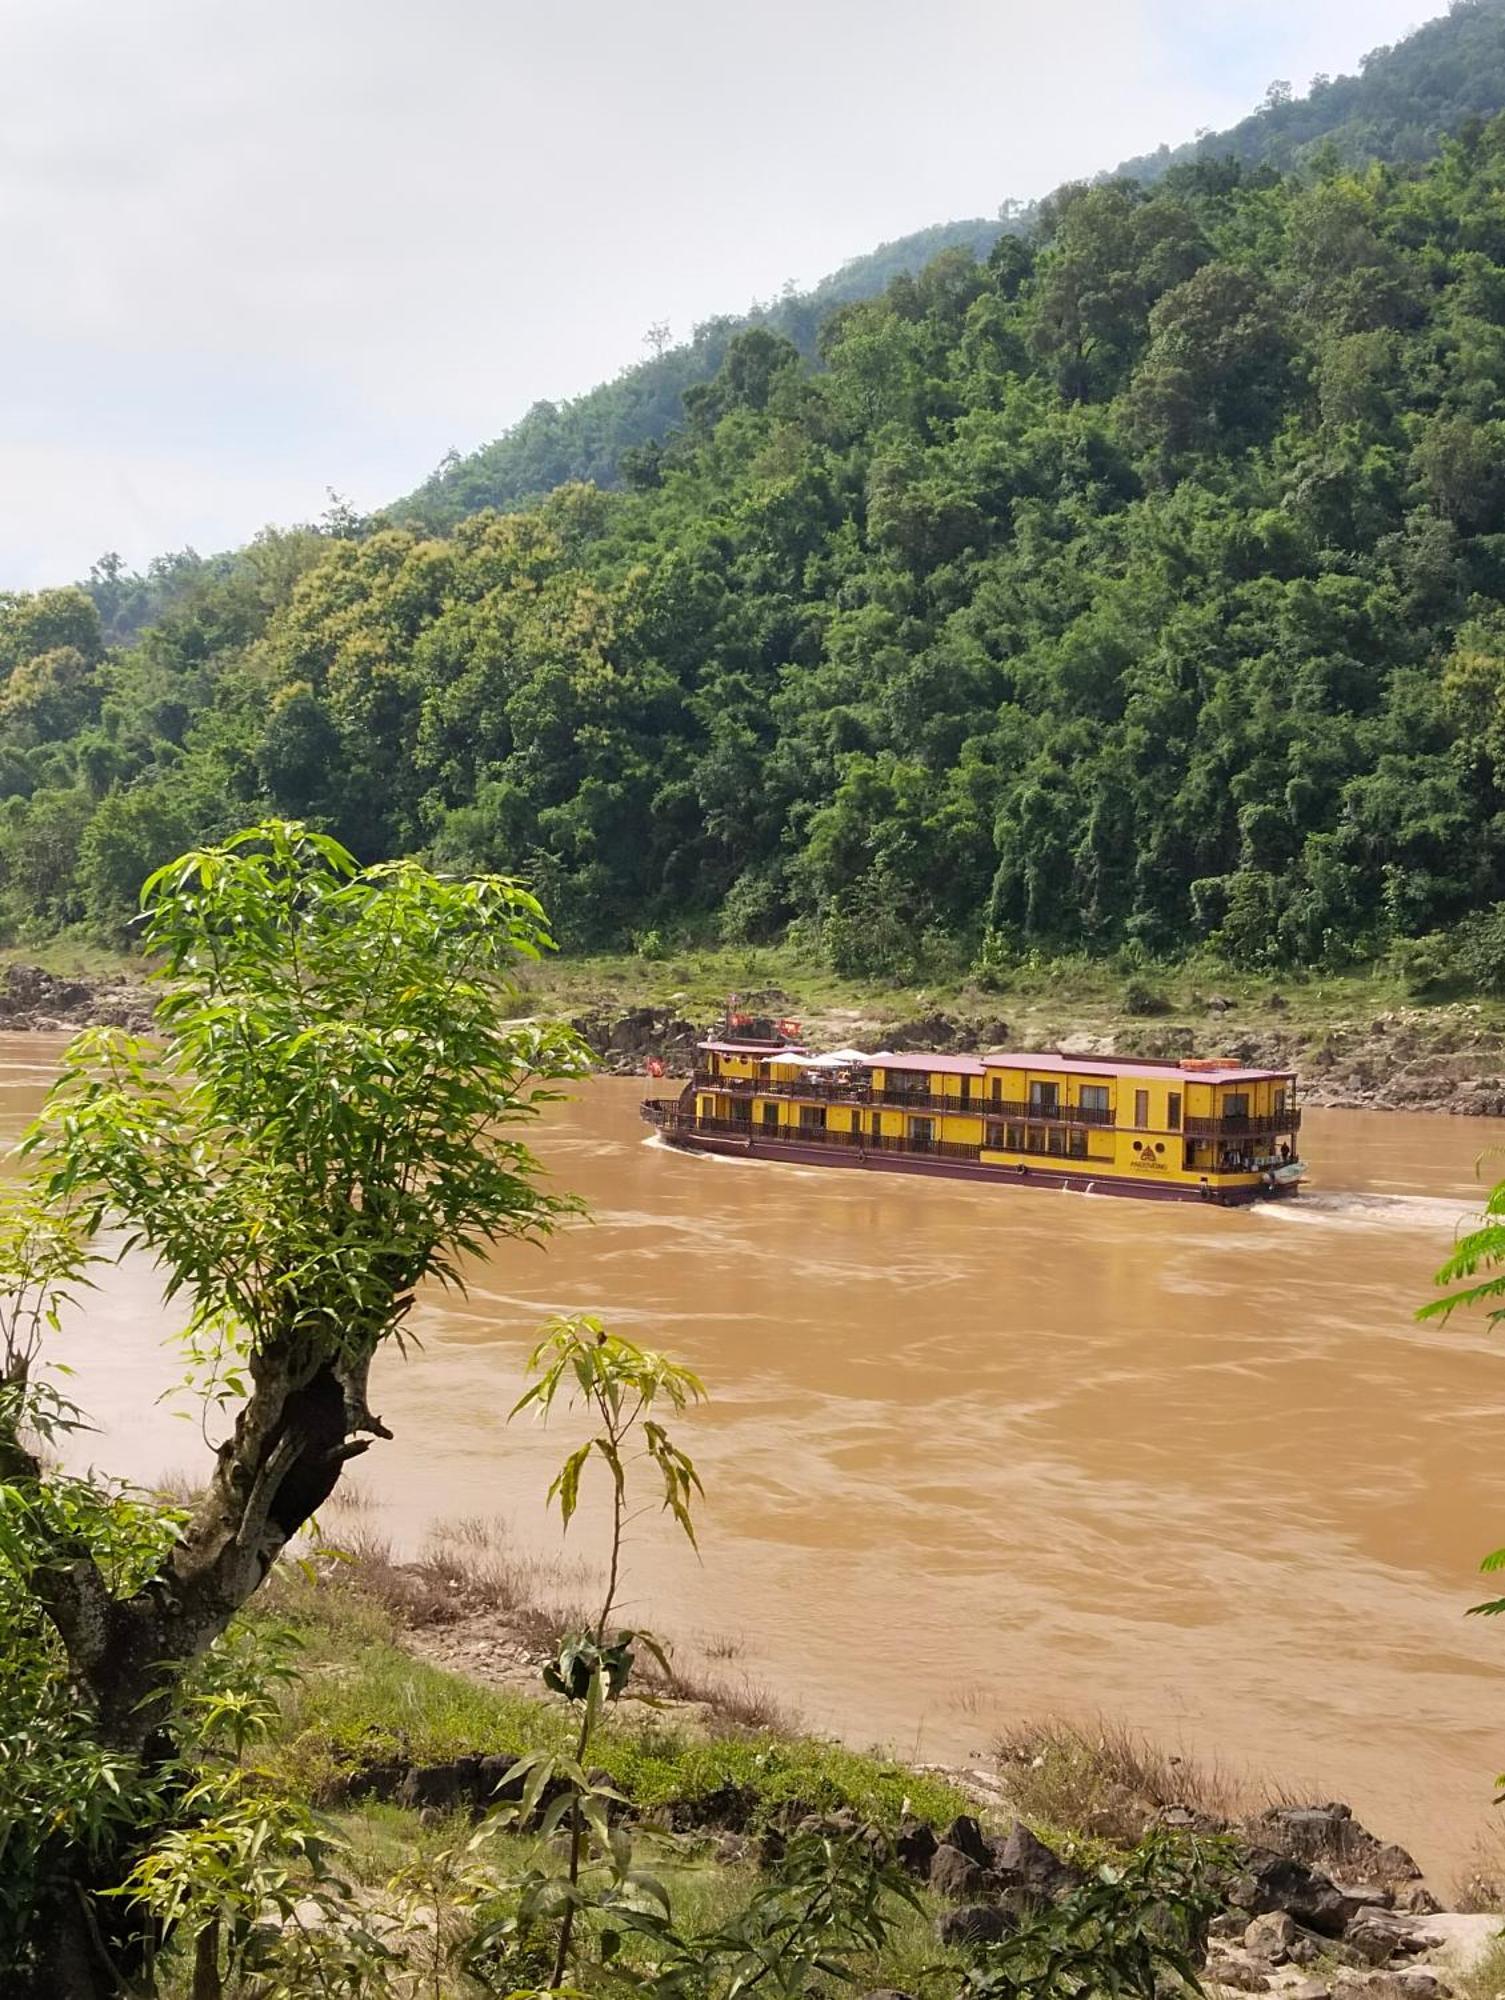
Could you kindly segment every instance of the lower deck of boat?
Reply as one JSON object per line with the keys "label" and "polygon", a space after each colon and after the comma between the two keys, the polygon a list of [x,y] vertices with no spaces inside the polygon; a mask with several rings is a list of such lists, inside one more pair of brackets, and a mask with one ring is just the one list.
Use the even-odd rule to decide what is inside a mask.
{"label": "lower deck of boat", "polygon": [[642,1105],[642,1116],[675,1149],[734,1158],[756,1158],[830,1167],[999,1183],[1038,1190],[1069,1191],[1144,1200],[1238,1206],[1295,1195],[1296,1186],[1261,1182],[1230,1187],[1170,1182],[1155,1183],[1112,1173],[1031,1163],[1004,1165],[911,1150],[873,1149],[858,1145],[785,1138],[769,1139],[750,1129],[746,1134],[698,1130],[671,1102],[650,1100]]}

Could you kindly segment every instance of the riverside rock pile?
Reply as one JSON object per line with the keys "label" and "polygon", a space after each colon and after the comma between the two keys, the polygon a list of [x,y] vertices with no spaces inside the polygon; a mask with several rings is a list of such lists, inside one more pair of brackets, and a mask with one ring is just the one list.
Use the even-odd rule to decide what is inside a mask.
{"label": "riverside rock pile", "polygon": [[[1275,2000],[1450,2000],[1449,1969],[1479,1952],[1500,1929],[1500,1917],[1442,1913],[1407,1851],[1374,1838],[1341,1803],[1273,1809],[1253,1819],[1227,1825],[1178,1807],[1162,1811],[1151,1824],[1226,1836],[1232,1857],[1202,1953],[1202,1982],[1216,1994],[1271,1994]],[[995,1943],[1085,1883],[1086,1871],[1016,1821],[1008,1832],[989,1831],[978,1817],[963,1814],[941,1829],[915,1817],[904,1820],[892,1845],[898,1860],[943,1905],[935,1921],[939,1940],[951,1948]],[[815,1829],[888,1843],[849,1811],[815,1815],[795,1805],[761,1820],[756,1795],[736,1784],[656,1809],[650,1822],[669,1832],[711,1837],[716,1855],[729,1862],[774,1862],[792,1834]],[[435,1766],[389,1760],[350,1771],[334,1790],[337,1802],[383,1798],[431,1814],[467,1810],[477,1815],[522,1791],[506,1756],[463,1756]]]}
{"label": "riverside rock pile", "polygon": [[77,977],[61,976],[37,966],[13,963],[0,971],[0,1032],[65,1032],[83,1026],[114,1026],[139,1031],[150,1025],[151,997],[140,983],[119,975]]}
{"label": "riverside rock pile", "polygon": [[596,1054],[603,1069],[616,1074],[641,1074],[651,1059],[661,1062],[667,1075],[687,1076],[693,1067],[695,1045],[705,1032],[670,1008],[645,1006],[620,1012],[600,1011],[576,1017],[570,1024]]}
{"label": "riverside rock pile", "polygon": [[[1499,1929],[1499,1917],[1463,1918],[1442,1913],[1411,1856],[1402,1848],[1381,1842],[1360,1825],[1344,1804],[1275,1808],[1252,1820],[1226,1825],[1178,1808],[1159,1814],[1158,1824],[1229,1836],[1236,1859],[1223,1887],[1223,1907],[1210,1923],[1203,1970],[1205,1985],[1232,1993],[1272,1993],[1290,2000],[1446,2000],[1451,1990],[1437,1959],[1448,1950],[1478,1944]],[[951,1906],[937,1920],[941,1941],[953,1945],[1001,1940],[1045,1903],[1057,1901],[1084,1881],[1083,1872],[1018,1823],[1006,1836],[986,1834],[976,1817],[964,1816],[939,1834],[914,1822],[899,1835],[900,1858]]]}
{"label": "riverside rock pile", "polygon": [[[1126,1020],[1074,1031],[1014,1025],[996,1014],[932,1013],[872,1021],[850,1010],[804,1024],[812,1045],[849,1045],[874,1049],[952,1053],[1008,1047],[1058,1047],[1070,1055],[1155,1057],[1170,1061],[1214,1052],[1250,1065],[1298,1071],[1303,1102],[1333,1108],[1423,1109],[1473,1116],[1505,1116],[1505,1037],[1472,1002],[1425,1010],[1404,1009],[1320,1026],[1293,1024],[1284,996],[1272,994],[1258,1011],[1216,994],[1203,1003],[1207,1025]],[[641,1073],[656,1059],[669,1077],[689,1074],[696,1042],[708,1032],[669,1007],[641,1007],[619,1012],[603,1005],[572,1023],[612,1074]]]}

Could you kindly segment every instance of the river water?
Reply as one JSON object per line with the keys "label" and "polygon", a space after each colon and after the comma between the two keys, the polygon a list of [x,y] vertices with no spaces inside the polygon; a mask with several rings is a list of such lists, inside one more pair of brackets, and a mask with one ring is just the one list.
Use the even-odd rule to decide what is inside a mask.
{"label": "river water", "polygon": [[[714,1400],[679,1426],[707,1485],[699,1561],[652,1510],[636,1525],[628,1609],[773,1688],[811,1727],[927,1760],[979,1759],[1007,1719],[1112,1716],[1251,1778],[1350,1801],[1367,1824],[1413,1848],[1444,1889],[1491,1824],[1492,1775],[1505,1765],[1505,1627],[1463,1616],[1484,1590],[1477,1559],[1505,1538],[1501,1349],[1477,1320],[1422,1329],[1412,1317],[1462,1218],[1476,1210],[1498,1127],[1428,1115],[1309,1111],[1302,1139],[1315,1184],[1297,1203],[1229,1211],[678,1155],[649,1137],[635,1115],[641,1084],[601,1078],[551,1115],[537,1146],[558,1182],[587,1196],[595,1217],[541,1250],[508,1245],[474,1275],[468,1298],[426,1296],[414,1318],[422,1351],[381,1364],[373,1401],[397,1434],[358,1468],[374,1527],[407,1548],[440,1517],[502,1515],[524,1549],[560,1547],[542,1492],[577,1430],[506,1421],[530,1339],[550,1312],[588,1310],[700,1370]],[[203,1466],[207,1450],[192,1406],[158,1397],[181,1374],[151,1273],[138,1263],[107,1271],[61,1345],[99,1430],[87,1452],[101,1466],[143,1480]],[[0,1127],[11,1136],[40,1101],[56,1045],[0,1036]],[[572,1554],[592,1558],[589,1494]]]}

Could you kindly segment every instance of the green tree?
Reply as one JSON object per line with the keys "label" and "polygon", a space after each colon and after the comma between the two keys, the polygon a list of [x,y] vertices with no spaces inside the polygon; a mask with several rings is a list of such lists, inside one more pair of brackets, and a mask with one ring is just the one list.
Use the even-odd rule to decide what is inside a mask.
{"label": "green tree", "polygon": [[[77,1037],[27,1147],[36,1195],[86,1239],[110,1223],[160,1263],[168,1295],[187,1302],[189,1346],[216,1381],[224,1432],[206,1495],[174,1534],[123,1566],[100,1553],[98,1527],[111,1516],[106,1493],[60,1478],[26,1441],[45,1383],[31,1351],[13,1355],[0,1405],[0,1471],[12,1526],[0,1558],[29,1615],[55,1635],[61,1680],[99,1753],[126,1767],[143,1796],[174,1758],[175,1698],[186,1674],[260,1585],[281,1550],[334,1489],[346,1464],[388,1431],[367,1404],[367,1375],[378,1347],[400,1336],[422,1281],[464,1286],[463,1259],[503,1237],[542,1237],[574,1204],[539,1187],[537,1165],[515,1130],[587,1064],[584,1049],[567,1030],[505,1020],[513,968],[548,945],[540,906],[507,879],[443,880],[408,862],[361,871],[342,846],[291,823],[271,822],[163,867],[144,888],[145,942],[166,982],[152,1040],[98,1030]],[[53,1869],[54,1892],[35,1911],[34,1944],[52,1992],[71,2000],[112,1990],[100,1946],[127,1968],[137,1948],[130,1908],[113,1897],[148,1826],[136,1823]]]}

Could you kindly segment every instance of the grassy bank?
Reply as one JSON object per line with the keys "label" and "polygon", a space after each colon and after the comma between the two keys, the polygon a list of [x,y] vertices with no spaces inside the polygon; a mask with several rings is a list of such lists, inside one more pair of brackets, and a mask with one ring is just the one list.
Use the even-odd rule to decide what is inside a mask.
{"label": "grassy bank", "polygon": [[978,978],[959,969],[917,983],[848,979],[789,945],[754,948],[709,947],[652,954],[561,955],[527,972],[528,990],[539,1010],[576,1014],[594,1007],[673,1006],[695,1021],[710,1020],[732,994],[768,994],[810,1025],[829,1020],[892,1022],[942,1013],[1005,1021],[1013,1032],[1039,1040],[1149,1020],[1170,1025],[1269,1023],[1274,1017],[1307,1031],[1403,1011],[1442,1022],[1463,1021],[1505,1029],[1505,999],[1470,997],[1427,999],[1416,995],[1399,969],[1385,962],[1331,974],[1300,970],[1278,974],[1241,971],[1213,958],[1128,964],[1083,956],[1031,957]]}
{"label": "grassy bank", "polygon": [[[528,1012],[578,1021],[619,1067],[654,1051],[670,1026],[663,1051],[682,1062],[690,1034],[716,1022],[734,992],[759,1010],[796,1019],[816,1045],[1052,1048],[1132,1056],[1229,1055],[1299,1071],[1307,1102],[1505,1115],[1505,997],[1421,997],[1398,966],[1387,961],[1338,973],[1241,971],[1207,955],[1172,963],[1032,956],[977,977],[959,964],[919,984],[842,978],[818,957],[792,946],[658,948],[644,952],[586,955],[565,952],[524,969],[521,1005]],[[36,954],[47,970],[88,985],[113,1003],[121,980],[140,970],[131,961],[61,942]],[[652,1009],[655,1022],[630,1024],[625,1042],[613,1033],[625,1017]],[[0,976],[28,962],[25,953],[0,954]],[[59,1008],[46,999],[20,1008],[50,1018]]]}
{"label": "grassy bank", "polygon": [[[273,1748],[273,1767],[303,1795],[329,1801],[361,1768],[396,1760],[432,1766],[466,1755],[520,1756],[535,1750],[564,1750],[571,1730],[565,1704],[511,1687],[489,1685],[442,1668],[415,1654],[400,1623],[358,1584],[297,1583],[280,1588],[275,1613],[297,1633],[299,1674],[290,1685]],[[629,1700],[600,1735],[594,1755],[622,1794],[643,1814],[679,1807],[687,1821],[730,1787],[745,1796],[750,1824],[771,1823],[793,1811],[828,1812],[849,1809],[865,1821],[893,1830],[907,1812],[944,1822],[968,1807],[963,1793],[941,1778],[794,1731],[741,1728],[731,1714],[712,1710],[711,1727],[697,1726],[672,1699],[663,1706]],[[530,1638],[539,1636],[536,1613],[525,1621]]]}
{"label": "grassy bank", "polygon": [[[682,1023],[699,1030],[716,1020],[733,992],[762,1012],[794,1017],[815,1045],[1066,1048],[1082,1053],[1161,1057],[1216,1054],[1297,1071],[1307,1103],[1505,1115],[1505,1000],[1495,998],[1419,999],[1398,969],[1385,963],[1335,974],[1238,972],[1213,959],[1131,966],[1082,957],[1025,960],[979,979],[959,973],[918,986],[844,979],[782,945],[758,950],[704,949],[654,956],[561,957],[529,971],[527,1003],[534,1011],[576,1019],[623,1064],[652,1047],[652,1034],[679,1023],[670,1053],[682,1061],[687,1040]],[[658,1010],[647,1041],[627,1017],[644,1008]]]}
{"label": "grassy bank", "polygon": [[[464,1758],[567,1751],[577,1718],[557,1698],[477,1682],[414,1655],[411,1632],[362,1583],[359,1563],[352,1577],[282,1576],[257,1617],[270,1644],[276,1632],[295,1636],[297,1672],[284,1689],[273,1733],[257,1757],[273,1786],[315,1803],[339,1844],[340,1873],[404,1963],[396,1990],[448,2000],[539,1984],[548,1970],[524,1938],[509,1937],[478,1964],[467,1966],[464,1951],[479,1929],[509,1918],[530,1872],[550,1865],[550,1840],[502,1827],[477,1842],[475,1813],[350,1796],[351,1780],[374,1765],[442,1767]],[[631,1807],[635,1864],[662,1885],[684,1932],[707,1933],[734,1922],[768,1886],[759,1861],[759,1839],[808,1815],[842,1815],[892,1834],[910,1813],[942,1825],[969,1808],[965,1794],[942,1778],[794,1732],[746,1729],[714,1716],[709,1727],[643,1700],[627,1700],[596,1739],[591,1757]],[[967,1957],[939,1943],[934,1927],[941,1901],[918,1885],[911,1905],[895,1900],[882,1946],[853,1967],[863,1986],[928,1991],[940,1976],[955,1993]]]}

